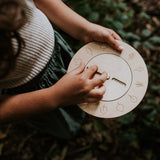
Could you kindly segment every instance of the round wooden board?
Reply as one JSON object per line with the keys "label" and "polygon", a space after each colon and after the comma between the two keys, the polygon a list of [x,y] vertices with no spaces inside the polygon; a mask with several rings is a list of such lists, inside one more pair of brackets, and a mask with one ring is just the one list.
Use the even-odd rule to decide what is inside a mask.
{"label": "round wooden board", "polygon": [[98,65],[98,72],[101,73],[104,71],[108,72],[109,78],[104,84],[106,88],[106,92],[103,97],[101,101],[97,103],[88,103],[78,104],[80,108],[89,114],[98,117],[105,118],[109,118],[118,117],[123,115],[129,112],[135,108],[141,101],[145,95],[148,84],[148,75],[147,68],[142,57],[140,55],[134,48],[127,44],[121,41],[117,41],[125,49],[120,53],[113,49],[105,43],[93,42],[87,44],[78,50],[78,51],[74,56],[71,61],[68,68],[68,72],[78,67],[81,62],[84,62],[86,65],[85,70],[92,65]]}

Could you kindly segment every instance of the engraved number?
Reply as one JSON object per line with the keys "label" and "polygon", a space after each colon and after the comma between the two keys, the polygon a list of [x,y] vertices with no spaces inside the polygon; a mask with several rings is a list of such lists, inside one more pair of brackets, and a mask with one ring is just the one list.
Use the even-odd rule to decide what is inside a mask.
{"label": "engraved number", "polygon": [[130,53],[128,57],[128,59],[133,59],[134,57],[134,53]]}
{"label": "engraved number", "polygon": [[88,107],[88,103],[84,103],[81,107],[82,109],[86,109]]}
{"label": "engraved number", "polygon": [[135,83],[137,87],[143,87],[143,83],[139,82],[137,82]]}
{"label": "engraved number", "polygon": [[118,103],[116,107],[117,111],[123,112],[124,108],[124,106],[120,103]]}
{"label": "engraved number", "polygon": [[86,53],[91,56],[93,56],[92,49],[90,48],[86,48]]}
{"label": "engraved number", "polygon": [[76,65],[79,65],[82,61],[82,59],[78,57],[76,59],[75,57],[75,61],[74,59]]}
{"label": "engraved number", "polygon": [[106,105],[102,105],[100,108],[100,112],[103,114],[105,114],[108,110]]}
{"label": "engraved number", "polygon": [[137,101],[137,97],[135,96],[130,95],[129,94],[130,100],[132,103],[136,103]]}
{"label": "engraved number", "polygon": [[135,68],[135,71],[141,72],[145,70],[144,69],[143,67],[137,67],[139,68]]}

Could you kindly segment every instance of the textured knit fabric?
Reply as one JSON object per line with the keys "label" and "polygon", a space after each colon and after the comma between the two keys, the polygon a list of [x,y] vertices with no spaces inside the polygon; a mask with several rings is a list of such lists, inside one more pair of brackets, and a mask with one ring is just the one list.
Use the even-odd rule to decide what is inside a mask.
{"label": "textured knit fabric", "polygon": [[[71,59],[73,55],[72,51],[68,45],[60,35],[55,31],[55,46],[53,51],[53,55],[44,70],[31,81],[26,84],[23,85],[15,88],[2,90],[2,94],[14,94],[23,93],[27,92],[41,89],[49,87],[56,83],[65,73],[66,75],[66,70]],[[27,120],[31,123],[36,127],[42,131],[50,134],[57,137],[67,139],[71,139],[77,132],[83,120],[85,115],[83,111],[76,105],[72,105],[74,106],[67,106],[63,108],[58,108],[51,112],[50,112],[40,115],[32,117]]]}
{"label": "textured knit fabric", "polygon": [[[10,74],[9,74],[5,77],[0,79],[0,89],[17,87],[28,82],[36,76],[43,70],[50,58],[51,57],[54,46],[54,31],[52,26],[47,18],[40,10],[36,8],[32,0],[26,0],[26,5],[24,4],[25,9],[27,17],[28,17],[28,21],[23,28],[20,29],[19,32],[25,43],[25,46],[22,50],[16,61],[16,66],[14,70],[12,70]],[[13,40],[13,44],[15,51],[17,48],[17,42],[14,38]],[[21,1],[24,3],[24,0]]]}

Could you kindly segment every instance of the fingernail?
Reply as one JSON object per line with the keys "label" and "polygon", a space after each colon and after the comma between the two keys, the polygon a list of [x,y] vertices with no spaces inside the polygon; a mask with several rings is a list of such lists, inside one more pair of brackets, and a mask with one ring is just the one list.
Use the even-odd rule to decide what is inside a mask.
{"label": "fingernail", "polygon": [[109,75],[105,72],[103,72],[104,76],[104,80],[107,80],[108,76]]}
{"label": "fingernail", "polygon": [[123,46],[119,46],[119,49],[122,50],[125,48]]}

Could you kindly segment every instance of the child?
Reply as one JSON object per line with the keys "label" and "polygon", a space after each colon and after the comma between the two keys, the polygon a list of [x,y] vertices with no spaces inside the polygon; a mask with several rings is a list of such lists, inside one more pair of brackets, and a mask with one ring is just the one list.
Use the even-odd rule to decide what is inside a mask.
{"label": "child", "polygon": [[[40,129],[57,137],[69,139],[74,135],[79,128],[84,116],[84,112],[77,107],[76,104],[86,102],[96,102],[100,100],[105,92],[105,88],[103,84],[107,77],[107,73],[104,72],[102,75],[97,78],[93,78],[93,76],[97,70],[97,66],[92,66],[87,70],[84,71],[84,64],[82,64],[71,72],[66,74],[66,70],[73,55],[72,51],[68,45],[64,40],[52,27],[49,20],[61,29],[73,37],[83,41],[86,43],[92,41],[106,42],[114,48],[120,51],[123,50],[115,40],[122,40],[114,31],[92,23],[77,14],[65,5],[62,1],[58,0],[0,0],[0,37],[1,41],[0,48],[0,86],[1,90],[0,103],[0,121],[3,121],[22,118],[26,118]],[[97,86],[102,86],[97,89],[94,88]]]}

